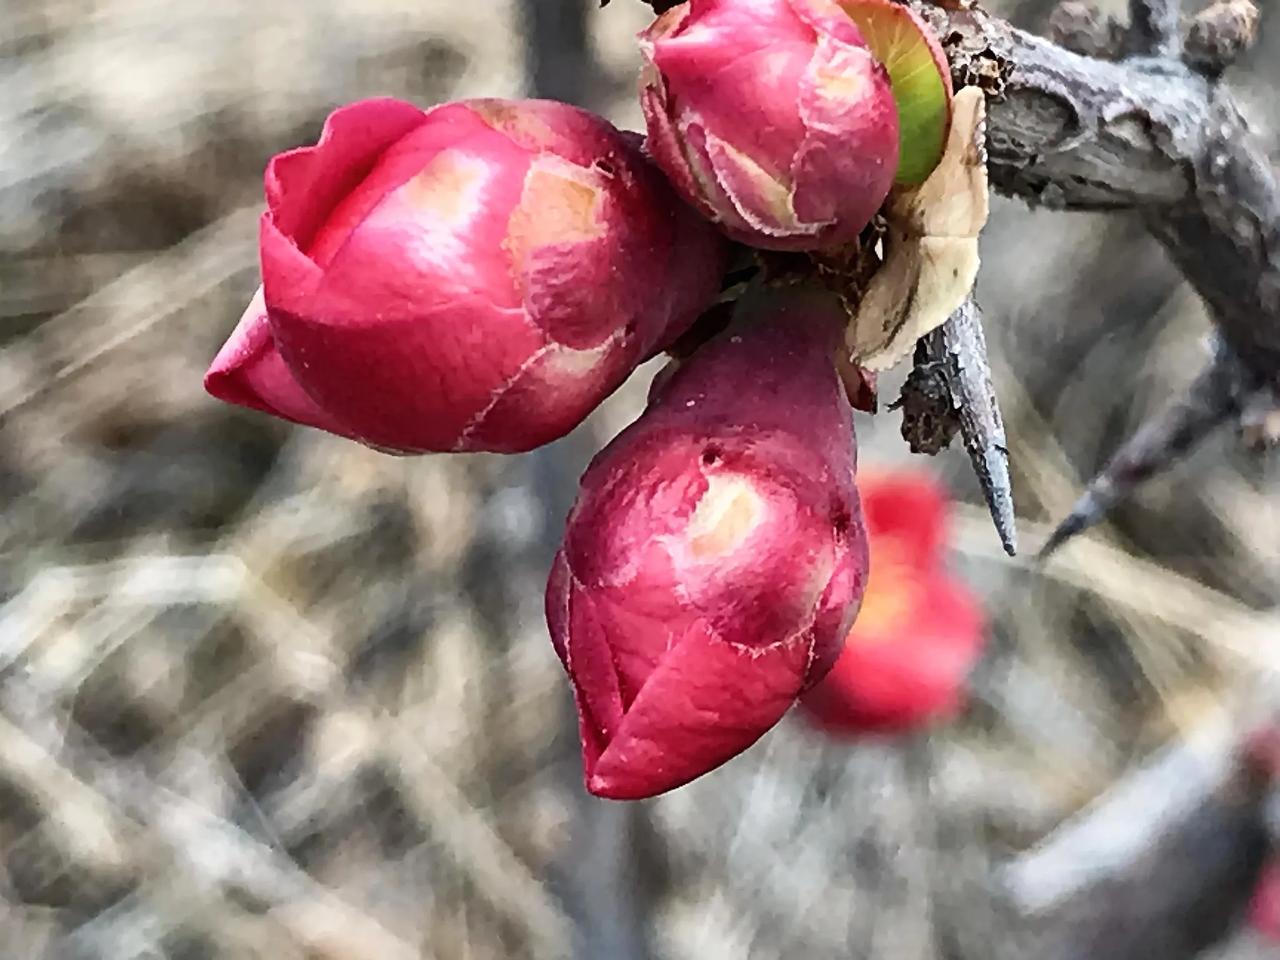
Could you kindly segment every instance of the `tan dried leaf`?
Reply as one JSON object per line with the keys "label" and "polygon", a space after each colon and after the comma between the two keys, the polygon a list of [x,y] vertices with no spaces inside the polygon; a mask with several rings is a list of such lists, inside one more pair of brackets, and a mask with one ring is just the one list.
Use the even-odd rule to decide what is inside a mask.
{"label": "tan dried leaf", "polygon": [[925,182],[916,188],[895,188],[884,207],[888,228],[885,240],[886,260],[871,279],[846,332],[846,346],[852,360],[875,372],[889,368],[909,354],[920,337],[941,325],[972,290],[979,264],[978,235],[987,219],[989,206],[985,145],[985,96],[977,87],[964,87],[955,94],[951,130],[941,162]]}

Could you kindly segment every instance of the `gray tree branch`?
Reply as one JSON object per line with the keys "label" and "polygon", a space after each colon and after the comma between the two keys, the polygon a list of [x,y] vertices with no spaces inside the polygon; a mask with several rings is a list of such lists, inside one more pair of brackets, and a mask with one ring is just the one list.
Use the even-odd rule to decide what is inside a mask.
{"label": "gray tree branch", "polygon": [[[1177,0],[1131,0],[1128,51],[1135,55],[1119,63],[1089,58],[1027,33],[963,0],[949,0],[945,6],[910,0],[943,40],[957,82],[980,85],[991,95],[988,138],[990,174],[997,190],[1051,207],[1091,210],[1137,208],[1145,213],[1151,231],[1204,300],[1225,341],[1261,382],[1280,383],[1280,190],[1272,164],[1253,137],[1229,90],[1215,81],[1222,64],[1199,49],[1190,66],[1177,59],[1181,49]],[[1225,31],[1231,38],[1211,45],[1230,57],[1254,30],[1253,18],[1237,3],[1217,9],[1215,37]],[[648,0],[658,10],[671,6],[670,0]]]}
{"label": "gray tree branch", "polygon": [[1205,368],[1172,403],[1157,415],[1147,420],[1135,434],[1123,443],[1103,469],[1091,482],[1068,516],[1057,526],[1039,552],[1043,560],[1073,537],[1102,520],[1109,511],[1142,483],[1184,457],[1207,436],[1223,424],[1240,416],[1248,398],[1247,375],[1234,355],[1217,343],[1213,356]]}
{"label": "gray tree branch", "polygon": [[1118,62],[1091,59],[1024,32],[979,9],[946,9],[916,1],[916,8],[942,37],[958,83],[977,83],[990,93],[988,148],[991,180],[998,190],[1049,207],[1092,210],[1136,208],[1206,304],[1225,341],[1259,380],[1280,383],[1280,191],[1273,168],[1226,87],[1171,58],[1137,57]]}
{"label": "gray tree branch", "polygon": [[1180,55],[1182,46],[1179,21],[1180,7],[1178,0],[1129,0],[1130,23],[1125,51],[1133,56],[1148,56],[1173,60]]}

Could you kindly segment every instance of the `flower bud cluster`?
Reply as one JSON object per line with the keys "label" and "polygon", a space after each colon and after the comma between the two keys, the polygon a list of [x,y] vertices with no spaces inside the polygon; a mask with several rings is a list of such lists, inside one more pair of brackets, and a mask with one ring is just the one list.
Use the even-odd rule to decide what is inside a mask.
{"label": "flower bud cluster", "polygon": [[[855,443],[846,383],[836,369],[847,313],[837,297],[802,283],[775,289],[757,282],[733,305],[724,294],[733,245],[823,254],[857,241],[895,184],[931,168],[949,116],[950,83],[937,44],[911,13],[890,0],[688,0],[663,13],[639,38],[647,138],[619,130],[598,115],[551,100],[476,99],[423,108],[390,98],[357,102],[333,112],[315,144],[279,154],[267,165],[259,244],[262,284],[204,377],[216,398],[395,453],[522,452],[547,444],[575,428],[643,362],[674,346],[677,356],[655,381],[647,411],[598,455],[586,473],[547,587],[546,613],[554,646],[572,683],[579,713],[587,787],[600,795],[634,799],[673,788],[726,761],[760,737],[838,661],[868,575],[867,542],[855,481]],[[707,339],[707,317],[731,316],[727,329]]]}

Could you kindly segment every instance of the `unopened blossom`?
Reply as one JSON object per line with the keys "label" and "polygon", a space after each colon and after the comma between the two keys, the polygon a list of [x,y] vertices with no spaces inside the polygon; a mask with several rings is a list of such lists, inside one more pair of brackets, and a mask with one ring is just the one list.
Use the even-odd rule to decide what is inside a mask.
{"label": "unopened blossom", "polygon": [[766,732],[833,663],[862,593],[866,560],[864,529],[853,479],[855,462],[851,410],[833,364],[843,313],[827,294],[789,290],[749,294],[729,326],[656,385],[646,412],[596,456],[585,475],[547,586],[547,615],[552,639],[572,682],[579,714],[586,787],[597,796],[643,798],[677,787],[740,753]]}
{"label": "unopened blossom", "polygon": [[854,240],[880,206],[894,181],[899,155],[898,113],[886,68],[876,59],[852,17],[833,0],[689,0],[664,13],[640,37],[646,62],[641,99],[648,125],[648,149],[684,196],[734,239],[755,246],[780,250],[814,250]]}
{"label": "unopened blossom", "polygon": [[818,726],[837,736],[903,732],[924,727],[954,715],[964,704],[968,675],[985,646],[982,609],[968,588],[945,569],[947,500],[928,474],[903,470],[888,472],[864,472],[858,479],[869,539],[870,573],[861,609],[834,667],[802,700],[802,711]]}
{"label": "unopened blossom", "polygon": [[206,376],[206,389],[219,398],[398,452],[530,449],[567,433],[643,360],[681,333],[717,294],[725,256],[723,240],[676,196],[640,150],[637,138],[578,108],[547,101],[473,100],[424,109],[384,98],[351,104],[331,114],[318,143],[273,157],[266,171],[267,210],[261,221],[260,251],[263,285]]}

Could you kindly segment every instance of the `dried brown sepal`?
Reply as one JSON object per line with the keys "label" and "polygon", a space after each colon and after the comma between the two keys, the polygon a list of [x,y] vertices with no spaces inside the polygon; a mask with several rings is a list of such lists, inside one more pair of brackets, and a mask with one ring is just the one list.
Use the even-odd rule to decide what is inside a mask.
{"label": "dried brown sepal", "polygon": [[886,370],[908,355],[920,337],[941,325],[964,301],[972,289],[979,263],[977,237],[987,218],[989,205],[985,142],[985,95],[971,86],[955,93],[952,125],[942,160],[926,181],[917,188],[895,188],[886,202],[885,262],[869,280],[847,328],[845,344],[851,359],[870,370]]}
{"label": "dried brown sepal", "polygon": [[852,363],[844,356],[842,351],[837,351],[836,367],[851,406],[856,410],[873,414],[878,412],[878,391],[876,375]]}
{"label": "dried brown sepal", "polygon": [[914,366],[903,385],[899,400],[892,405],[892,409],[902,409],[901,434],[912,452],[933,456],[949,447],[960,426],[958,413],[947,382],[944,360],[933,359],[933,352],[926,347],[926,336],[916,348]]}

